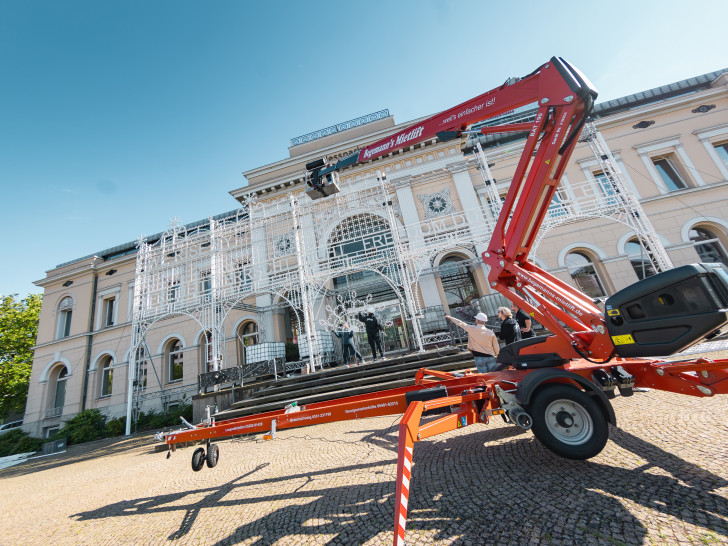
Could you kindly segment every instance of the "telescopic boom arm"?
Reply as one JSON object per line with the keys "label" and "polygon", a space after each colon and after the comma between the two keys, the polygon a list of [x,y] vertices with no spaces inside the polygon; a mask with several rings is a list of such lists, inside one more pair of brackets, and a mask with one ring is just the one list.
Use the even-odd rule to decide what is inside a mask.
{"label": "telescopic boom arm", "polygon": [[[555,57],[523,78],[512,81],[364,147],[356,153],[317,173],[321,177],[345,167],[379,158],[418,143],[436,138],[444,141],[459,138],[474,124],[503,114],[516,108],[535,103],[538,107],[534,122],[500,125],[481,128],[480,133],[528,132],[525,146],[487,251],[483,256],[484,262],[490,266],[489,280],[492,287],[530,313],[557,337],[549,337],[543,345],[530,347],[526,352],[558,354],[565,359],[583,357],[606,359],[613,355],[614,347],[606,330],[603,315],[587,296],[527,261],[529,253],[581,131],[592,109],[597,93],[585,77],[565,60]],[[535,306],[524,297],[526,292],[540,304]]]}

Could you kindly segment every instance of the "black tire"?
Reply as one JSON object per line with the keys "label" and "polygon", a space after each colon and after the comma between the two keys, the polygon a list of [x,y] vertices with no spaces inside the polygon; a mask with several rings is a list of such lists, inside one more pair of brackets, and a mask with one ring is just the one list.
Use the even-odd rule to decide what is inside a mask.
{"label": "black tire", "polygon": [[192,460],[191,464],[193,471],[197,472],[201,470],[205,463],[205,452],[204,448],[200,447],[195,450],[192,456]]}
{"label": "black tire", "polygon": [[219,448],[217,444],[210,444],[207,452],[206,459],[206,463],[209,468],[214,468],[218,462],[219,456]]}
{"label": "black tire", "polygon": [[538,440],[554,453],[568,459],[583,460],[593,457],[602,451],[608,439],[609,428],[607,419],[598,401],[586,393],[572,386],[560,384],[548,386],[536,394],[530,406],[530,413],[533,421],[532,430]]}

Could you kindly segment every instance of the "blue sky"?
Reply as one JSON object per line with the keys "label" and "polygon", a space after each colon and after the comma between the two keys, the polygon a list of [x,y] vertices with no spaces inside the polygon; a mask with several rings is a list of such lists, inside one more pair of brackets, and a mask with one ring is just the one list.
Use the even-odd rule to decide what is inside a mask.
{"label": "blue sky", "polygon": [[599,102],[727,67],[725,28],[728,1],[714,1],[506,2],[412,1],[314,2],[71,0],[0,0],[0,174],[1,201],[0,294],[41,292],[32,283],[58,264],[164,230],[174,216],[186,223],[237,208],[228,191],[244,186],[243,171],[287,157],[290,138],[387,107],[399,123],[439,111],[500,85],[509,76],[524,76],[554,55],[565,57],[583,71],[600,91]]}

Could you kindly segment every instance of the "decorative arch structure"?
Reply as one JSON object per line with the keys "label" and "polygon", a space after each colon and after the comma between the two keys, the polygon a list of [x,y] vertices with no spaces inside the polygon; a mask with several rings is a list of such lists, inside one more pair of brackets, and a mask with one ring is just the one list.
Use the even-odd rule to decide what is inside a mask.
{"label": "decorative arch structure", "polygon": [[[202,332],[211,332],[212,371],[227,366],[215,356],[224,354],[224,322],[233,309],[258,316],[257,324],[270,323],[274,306],[284,296],[298,313],[311,354],[309,366],[312,371],[321,366],[317,336],[318,313],[326,313],[326,300],[331,279],[362,270],[376,271],[394,288],[412,325],[416,345],[422,350],[421,304],[416,294],[421,273],[431,268],[432,258],[482,244],[492,228],[479,203],[461,203],[462,211],[451,207],[433,207],[425,219],[414,219],[408,207],[405,224],[397,189],[387,181],[375,176],[345,183],[339,193],[326,199],[310,200],[300,191],[276,202],[260,203],[252,193],[242,199],[242,208],[232,215],[216,217],[187,229],[176,219],[158,241],[150,243],[143,237],[139,238],[134,288],[127,413],[127,428],[131,425],[133,408],[140,409],[142,401],[155,394],[145,392],[136,379],[150,363],[144,351],[145,338],[151,326],[172,316],[184,315],[197,321]],[[344,252],[331,251],[331,241],[341,223],[355,217],[370,218],[383,235],[378,244],[369,238],[372,247],[358,254],[356,260],[346,259]],[[638,203],[611,198],[600,204],[599,215],[612,215],[629,226],[635,218],[646,218]],[[487,171],[487,159],[483,153],[458,158],[458,174],[472,167]],[[595,217],[577,214],[573,206],[568,221]],[[598,153],[612,163],[611,154],[597,143]],[[419,176],[425,181],[428,173],[412,172],[412,183],[416,184]],[[614,175],[614,184],[620,184],[618,175]]]}

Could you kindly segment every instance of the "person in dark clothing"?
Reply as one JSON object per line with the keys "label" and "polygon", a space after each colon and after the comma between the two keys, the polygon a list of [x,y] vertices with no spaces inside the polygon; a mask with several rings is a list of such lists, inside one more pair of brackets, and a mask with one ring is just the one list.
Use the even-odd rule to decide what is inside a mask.
{"label": "person in dark clothing", "polygon": [[532,328],[532,320],[530,316],[516,305],[512,303],[511,307],[511,311],[515,316],[515,318],[519,325],[522,339],[532,338],[535,335]]}
{"label": "person in dark clothing", "polygon": [[358,314],[358,318],[365,326],[368,341],[372,351],[372,360],[375,361],[377,357],[377,347],[380,355],[383,359],[384,355],[380,334],[380,330],[383,330],[383,326],[379,323],[378,319],[374,316],[374,311],[372,307],[369,307],[366,314],[360,313]]}
{"label": "person in dark clothing", "polygon": [[351,356],[355,356],[357,359],[357,364],[363,363],[363,357],[354,344],[353,337],[353,333],[350,329],[347,323],[339,324],[339,330],[333,332],[337,337],[342,340],[343,358],[344,364],[348,366]]}
{"label": "person in dark clothing", "polygon": [[510,309],[506,307],[498,307],[498,317],[502,320],[500,332],[498,334],[498,338],[505,341],[506,345],[522,340],[520,329],[517,322],[513,317]]}

